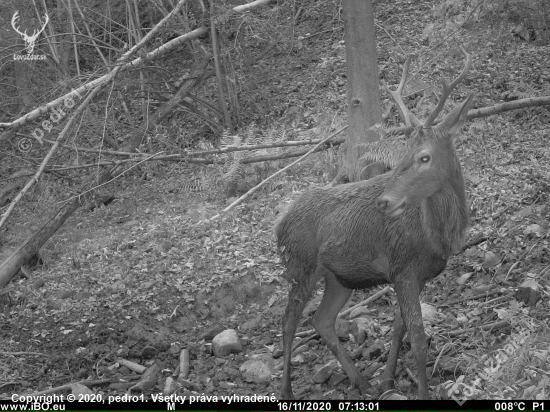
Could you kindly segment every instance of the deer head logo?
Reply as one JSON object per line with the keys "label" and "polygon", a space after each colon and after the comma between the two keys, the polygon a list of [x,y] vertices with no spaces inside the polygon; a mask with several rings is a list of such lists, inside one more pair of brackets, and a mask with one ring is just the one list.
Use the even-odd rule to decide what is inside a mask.
{"label": "deer head logo", "polygon": [[14,30],[20,35],[21,35],[25,43],[25,48],[28,55],[32,55],[35,45],[35,41],[45,28],[49,21],[49,16],[45,13],[45,21],[41,29],[37,30],[34,30],[33,34],[29,36],[26,31],[22,32],[17,28],[18,21],[20,17],[17,10],[12,18],[11,23]]}

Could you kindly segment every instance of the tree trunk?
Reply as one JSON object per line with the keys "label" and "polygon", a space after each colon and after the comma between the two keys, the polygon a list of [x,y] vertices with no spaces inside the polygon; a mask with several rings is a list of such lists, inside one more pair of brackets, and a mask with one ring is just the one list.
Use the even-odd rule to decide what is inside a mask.
{"label": "tree trunk", "polygon": [[339,175],[342,180],[355,181],[371,177],[383,171],[383,166],[376,164],[372,164],[365,170],[366,162],[359,160],[365,150],[356,146],[362,143],[375,142],[379,138],[377,133],[368,130],[372,125],[382,122],[382,115],[378,82],[378,72],[375,33],[374,16],[372,0],[343,0],[345,27],[345,32],[347,71],[348,82],[347,87],[348,111],[348,127],[347,148],[344,169]]}
{"label": "tree trunk", "polygon": [[[65,79],[68,77],[70,72],[69,65],[70,53],[72,49],[72,40],[70,34],[59,35],[60,42],[59,47],[60,56],[60,60],[59,64],[60,70]],[[59,2],[57,7],[58,17],[62,22],[66,22],[66,28],[65,32],[70,33],[71,28],[66,13],[65,7],[63,2]]]}

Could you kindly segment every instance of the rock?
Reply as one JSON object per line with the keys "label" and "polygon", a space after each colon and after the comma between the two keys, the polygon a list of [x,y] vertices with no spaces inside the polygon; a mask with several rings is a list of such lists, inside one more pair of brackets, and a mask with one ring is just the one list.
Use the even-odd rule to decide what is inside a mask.
{"label": "rock", "polygon": [[360,317],[354,319],[351,323],[351,332],[357,344],[360,345],[368,338],[369,327],[372,320],[366,318]]}
{"label": "rock", "polygon": [[45,286],[45,283],[43,279],[37,279],[33,280],[33,287],[38,290],[39,289]]}
{"label": "rock", "polygon": [[76,299],[80,301],[86,300],[92,297],[92,295],[91,293],[87,291],[83,291],[76,294]]}
{"label": "rock", "polygon": [[296,355],[307,351],[308,349],[309,351],[309,345],[308,347],[307,343],[298,347],[293,351],[293,355]]}
{"label": "rock", "polygon": [[482,284],[471,288],[477,294],[485,293],[493,289],[493,285],[489,284]]}
{"label": "rock", "polygon": [[311,362],[317,358],[317,356],[316,352],[311,351],[307,351],[292,357],[291,362],[293,366],[299,365]]}
{"label": "rock", "polygon": [[536,280],[528,278],[519,286],[516,295],[517,299],[527,304],[531,307],[535,307],[537,303],[541,297],[540,286]]}
{"label": "rock", "polygon": [[486,268],[490,268],[495,266],[499,264],[501,259],[494,253],[490,251],[485,252],[483,267]]}
{"label": "rock", "polygon": [[223,372],[228,376],[234,379],[235,378],[237,378],[242,373],[236,367],[230,366],[226,366],[223,368]]}
{"label": "rock", "polygon": [[424,322],[432,323],[432,324],[436,321],[438,313],[437,314],[437,309],[433,306],[427,303],[421,303],[422,318]]}
{"label": "rock", "polygon": [[169,240],[163,240],[161,243],[161,247],[164,252],[166,252],[171,249],[173,245],[171,241]]}
{"label": "rock", "polygon": [[176,343],[176,344],[171,345],[169,349],[169,353],[172,355],[179,355],[181,351],[181,349],[180,345]]}
{"label": "rock", "polygon": [[220,381],[218,386],[221,388],[226,389],[230,389],[234,387],[232,383],[230,382],[224,381]]}
{"label": "rock", "polygon": [[459,323],[457,319],[453,314],[450,313],[449,312],[444,321],[444,324],[452,328],[454,328],[458,327]]}
{"label": "rock", "polygon": [[263,361],[252,359],[244,362],[239,369],[241,373],[243,380],[249,382],[258,383],[269,382],[271,378],[271,371],[268,365],[263,362]]}
{"label": "rock", "polygon": [[50,309],[58,310],[62,308],[62,303],[57,300],[53,299],[47,299],[46,302],[46,306]]}
{"label": "rock", "polygon": [[337,335],[340,339],[345,340],[349,339],[350,327],[349,321],[344,319],[338,318],[337,317],[335,324],[336,333]]}
{"label": "rock", "polygon": [[141,356],[146,359],[151,359],[157,355],[158,354],[158,350],[155,348],[151,346],[145,346],[142,351]]}
{"label": "rock", "polygon": [[469,272],[462,275],[456,280],[457,284],[461,285],[465,284],[474,273],[475,272]]}
{"label": "rock", "polygon": [[215,356],[225,356],[231,353],[237,353],[242,352],[243,348],[236,331],[233,329],[227,329],[214,337],[212,341],[212,349]]}
{"label": "rock", "polygon": [[383,343],[379,341],[377,341],[377,342],[369,347],[362,350],[362,358],[365,359],[372,360],[376,359],[383,353],[384,347]]}
{"label": "rock", "polygon": [[524,235],[529,235],[533,234],[538,236],[542,236],[544,234],[544,230],[540,225],[536,224],[531,224],[524,229]]}
{"label": "rock", "polygon": [[68,299],[73,297],[76,295],[76,291],[72,290],[68,290],[66,291],[62,291],[58,292],[58,297],[61,299]]}
{"label": "rock", "polygon": [[275,359],[277,359],[283,356],[284,352],[282,348],[278,347],[277,347],[273,350],[272,357]]}
{"label": "rock", "polygon": [[314,374],[312,378],[313,382],[318,384],[325,383],[331,376],[334,371],[337,367],[337,360],[333,360],[320,367]]}

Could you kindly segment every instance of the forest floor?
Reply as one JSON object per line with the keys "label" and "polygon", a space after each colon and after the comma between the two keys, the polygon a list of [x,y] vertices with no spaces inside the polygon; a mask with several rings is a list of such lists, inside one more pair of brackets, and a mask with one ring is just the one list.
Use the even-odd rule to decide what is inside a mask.
{"label": "forest floor", "polygon": [[[4,294],[0,317],[0,395],[31,392],[85,380],[109,380],[90,388],[102,394],[123,393],[139,376],[118,360],[124,358],[147,367],[157,362],[161,370],[157,384],[150,392],[161,392],[164,379],[175,372],[183,347],[190,351],[189,385],[178,393],[221,395],[278,394],[281,382],[281,319],[287,302],[287,285],[272,235],[274,222],[292,200],[309,187],[327,184],[329,154],[318,154],[295,168],[271,192],[263,191],[210,224],[195,226],[198,221],[213,216],[228,204],[226,200],[167,190],[184,178],[173,169],[146,181],[128,179],[118,187],[116,200],[107,207],[76,213],[42,250],[43,264],[34,270],[31,281],[18,277],[11,285],[9,300]],[[472,224],[467,241],[483,237],[487,240],[452,258],[445,272],[428,284],[421,298],[433,312],[424,322],[431,338],[428,377],[433,398],[449,398],[451,388],[457,398],[510,399],[546,399],[550,390],[549,340],[550,216],[550,147],[549,110],[533,107],[471,122],[456,144],[464,169]],[[335,11],[318,9],[320,20],[305,20],[296,26],[297,34],[320,33],[304,40],[302,49],[258,64],[254,75],[278,80],[277,93],[270,82],[255,82],[258,96],[273,96],[271,113],[263,114],[268,117],[292,107],[308,107],[300,121],[314,123],[319,101],[343,117],[346,105],[344,49],[339,42],[344,35],[328,17]],[[500,103],[505,96],[535,93],[550,82],[550,46],[518,39],[508,32],[499,34],[480,23],[458,34],[455,44],[462,44],[475,58],[474,68],[459,93],[463,96],[476,91],[476,108]],[[380,74],[391,84],[398,83],[403,59],[393,58],[395,49],[424,50],[421,31],[433,20],[429,2],[407,1],[397,14],[392,1],[376,3],[377,21],[386,29],[379,33]],[[295,396],[304,399],[352,399],[361,397],[340,368],[333,367],[323,383],[313,383],[311,377],[334,357],[315,335],[296,359],[292,377]],[[391,337],[395,297],[391,292],[371,304],[363,315],[369,332],[362,346],[342,334],[361,371],[376,385],[384,364]],[[225,356],[212,355],[212,338],[226,329],[235,329],[244,350]],[[412,355],[402,348],[396,383],[401,392],[415,398],[417,389],[406,370],[417,370]],[[529,278],[537,284],[540,298],[527,305],[516,290]],[[268,378],[244,373],[242,363],[251,359],[270,368]],[[312,328],[308,320],[322,294],[321,284],[302,318],[301,331]],[[354,292],[346,308],[382,289]],[[437,69],[460,69],[460,54],[452,64],[436,58]],[[365,350],[378,345],[381,349],[370,361],[364,356],[377,352]],[[468,329],[493,324],[493,330]],[[10,247],[23,239],[13,236]]]}

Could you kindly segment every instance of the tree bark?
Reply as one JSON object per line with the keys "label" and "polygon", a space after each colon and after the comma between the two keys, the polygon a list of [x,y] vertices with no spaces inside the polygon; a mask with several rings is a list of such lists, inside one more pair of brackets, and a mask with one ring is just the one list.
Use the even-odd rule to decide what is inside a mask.
{"label": "tree bark", "polygon": [[347,88],[348,112],[348,127],[347,148],[344,169],[336,179],[344,179],[347,175],[347,180],[354,181],[370,177],[381,172],[380,168],[372,167],[368,171],[368,176],[360,176],[365,164],[358,161],[365,150],[356,146],[362,143],[378,141],[378,134],[368,129],[373,125],[382,122],[382,115],[379,91],[374,16],[372,0],[343,0],[345,27],[346,54],[348,83]]}

